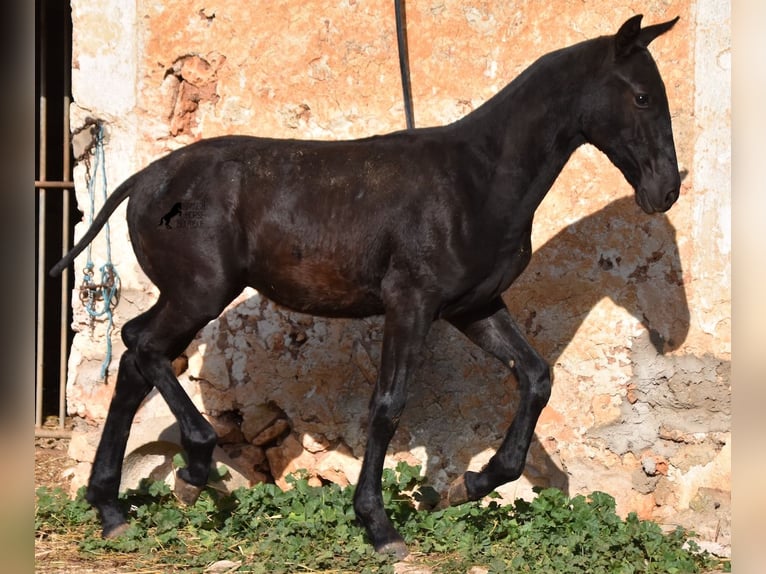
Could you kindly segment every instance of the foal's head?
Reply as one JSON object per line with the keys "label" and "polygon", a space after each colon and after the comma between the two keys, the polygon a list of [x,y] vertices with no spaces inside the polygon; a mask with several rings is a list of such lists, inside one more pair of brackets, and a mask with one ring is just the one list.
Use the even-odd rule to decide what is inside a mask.
{"label": "foal's head", "polygon": [[641,14],[625,22],[614,37],[610,37],[611,47],[603,68],[594,74],[594,89],[587,92],[590,102],[586,102],[583,129],[586,139],[606,154],[621,171],[636,193],[636,201],[646,213],[663,212],[669,209],[678,198],[680,189],[680,177],[677,162],[668,103],[664,85],[655,63],[647,48],[650,42],[671,28],[678,19],[641,29]]}

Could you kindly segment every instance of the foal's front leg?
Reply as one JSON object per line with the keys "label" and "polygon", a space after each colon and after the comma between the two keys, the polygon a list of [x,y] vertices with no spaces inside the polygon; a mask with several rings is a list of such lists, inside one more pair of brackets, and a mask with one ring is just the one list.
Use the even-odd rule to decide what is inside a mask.
{"label": "foal's front leg", "polygon": [[489,462],[479,473],[468,471],[451,485],[448,495],[448,502],[453,505],[460,504],[469,500],[477,500],[493,491],[496,487],[519,478],[524,469],[526,457],[537,421],[550,396],[551,390],[550,366],[530,344],[510,315],[504,303],[499,298],[481,312],[449,319],[451,323],[459,329],[477,345],[497,358],[513,371],[517,378],[521,393],[518,409],[501,445]]}
{"label": "foal's front leg", "polygon": [[386,451],[397,427],[406,399],[407,382],[418,361],[423,342],[434,316],[428,313],[427,306],[415,304],[419,297],[409,294],[406,298],[396,299],[389,305],[385,320],[381,365],[374,393],[370,404],[367,443],[362,468],[354,496],[354,506],[357,517],[365,528],[376,551],[393,555],[400,560],[409,554],[404,540],[394,527],[384,510],[381,484],[383,467]]}

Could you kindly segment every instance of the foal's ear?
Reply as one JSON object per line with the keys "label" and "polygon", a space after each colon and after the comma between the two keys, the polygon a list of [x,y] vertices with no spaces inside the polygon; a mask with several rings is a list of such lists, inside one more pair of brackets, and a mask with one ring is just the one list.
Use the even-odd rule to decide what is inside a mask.
{"label": "foal's ear", "polygon": [[640,32],[638,42],[644,49],[656,38],[671,29],[680,18],[678,15],[677,17],[667,22],[654,25],[643,28]]}
{"label": "foal's ear", "polygon": [[635,48],[646,48],[653,40],[673,27],[679,17],[664,23],[653,25],[642,29],[640,25],[643,16],[639,14],[628,19],[620,28],[615,36],[615,54],[617,58],[623,57],[629,55]]}
{"label": "foal's ear", "polygon": [[641,27],[640,25],[643,15],[639,14],[627,20],[620,28],[615,36],[615,56],[619,58],[627,55],[632,51],[638,40],[641,32]]}

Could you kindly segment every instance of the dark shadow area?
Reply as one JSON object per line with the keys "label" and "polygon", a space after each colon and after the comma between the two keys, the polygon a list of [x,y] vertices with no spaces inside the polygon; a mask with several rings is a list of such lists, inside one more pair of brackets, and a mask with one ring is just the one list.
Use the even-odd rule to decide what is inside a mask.
{"label": "dark shadow area", "polygon": [[638,210],[632,197],[626,197],[609,204],[601,210],[566,227],[536,251],[529,266],[506,294],[505,300],[517,320],[524,325],[528,336],[553,366],[592,308],[604,298],[608,298],[641,322],[648,332],[654,348],[661,354],[679,348],[688,333],[690,317],[675,229],[666,214],[645,215]]}

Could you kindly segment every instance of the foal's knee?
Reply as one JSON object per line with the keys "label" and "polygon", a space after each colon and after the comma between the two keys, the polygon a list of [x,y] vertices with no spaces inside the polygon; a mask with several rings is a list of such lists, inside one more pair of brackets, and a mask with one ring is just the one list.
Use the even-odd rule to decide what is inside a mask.
{"label": "foal's knee", "polygon": [[393,435],[405,406],[405,397],[392,394],[385,394],[387,395],[377,396],[372,400],[370,416],[371,430],[373,433],[380,432]]}

